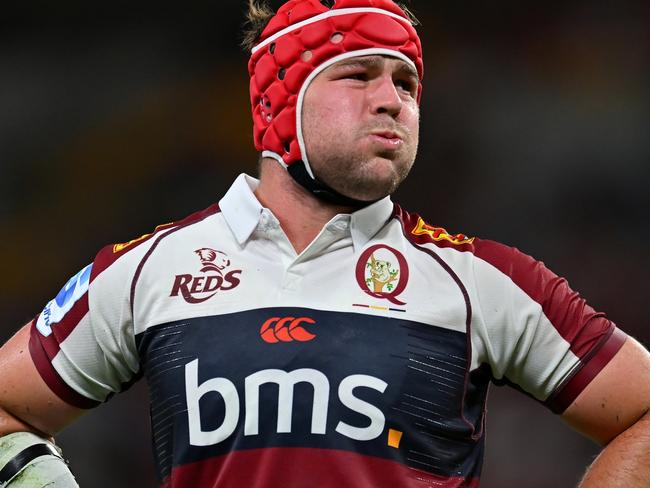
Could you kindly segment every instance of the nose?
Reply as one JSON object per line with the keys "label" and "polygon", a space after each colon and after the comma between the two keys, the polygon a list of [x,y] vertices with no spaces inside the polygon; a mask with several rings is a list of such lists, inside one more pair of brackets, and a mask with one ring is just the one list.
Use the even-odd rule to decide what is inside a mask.
{"label": "nose", "polygon": [[402,109],[403,101],[399,94],[392,78],[389,74],[375,79],[372,87],[369,93],[369,106],[370,110],[374,115],[381,114],[387,114],[394,118],[398,116]]}

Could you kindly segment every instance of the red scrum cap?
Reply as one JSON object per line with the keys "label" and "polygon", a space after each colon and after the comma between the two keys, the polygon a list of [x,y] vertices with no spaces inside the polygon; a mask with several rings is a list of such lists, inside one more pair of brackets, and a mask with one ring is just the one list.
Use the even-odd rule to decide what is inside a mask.
{"label": "red scrum cap", "polygon": [[[319,196],[338,203],[357,204],[366,203],[348,199],[317,181],[310,166],[302,133],[301,119],[302,103],[306,89],[315,76],[332,64],[351,57],[381,54],[400,58],[416,70],[421,81],[423,74],[422,49],[418,35],[404,11],[391,0],[336,0],[331,10],[318,0],[290,0],[279,9],[261,34],[259,43],[253,48],[248,67],[249,71],[255,147],[265,157],[274,158],[286,168],[297,181]],[[421,83],[418,92],[418,104],[421,93]]]}

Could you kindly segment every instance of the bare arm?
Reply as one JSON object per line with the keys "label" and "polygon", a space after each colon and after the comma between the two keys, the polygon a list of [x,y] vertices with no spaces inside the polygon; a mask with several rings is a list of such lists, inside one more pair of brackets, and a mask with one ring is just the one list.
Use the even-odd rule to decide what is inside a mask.
{"label": "bare arm", "polygon": [[30,323],[19,330],[0,350],[0,419],[0,436],[19,431],[30,431],[45,437],[52,436],[83,414],[85,410],[69,405],[55,395],[44,382],[33,363],[29,350]]}
{"label": "bare arm", "polygon": [[576,399],[563,415],[564,419],[573,427],[587,436],[605,446],[601,453],[589,469],[580,486],[582,488],[639,488],[649,486],[650,474],[650,378],[650,354],[635,339],[629,338],[613,359]]}

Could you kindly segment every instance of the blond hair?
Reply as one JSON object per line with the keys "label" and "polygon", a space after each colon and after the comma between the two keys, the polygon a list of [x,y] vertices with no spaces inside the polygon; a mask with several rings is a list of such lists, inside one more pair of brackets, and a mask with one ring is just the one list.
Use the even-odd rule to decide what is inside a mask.
{"label": "blond hair", "polygon": [[[248,0],[248,10],[243,28],[243,35],[241,45],[246,52],[250,52],[256,43],[270,20],[276,14],[269,4],[267,0]],[[413,25],[420,25],[419,21],[413,13],[401,2],[395,2],[404,12]],[[334,4],[334,0],[320,0],[323,5],[331,9]]]}

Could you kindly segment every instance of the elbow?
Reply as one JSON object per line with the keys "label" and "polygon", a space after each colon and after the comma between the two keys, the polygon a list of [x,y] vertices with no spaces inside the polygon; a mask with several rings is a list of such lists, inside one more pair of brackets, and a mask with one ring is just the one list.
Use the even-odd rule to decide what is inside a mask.
{"label": "elbow", "polygon": [[54,434],[52,433],[45,432],[37,428],[26,421],[9,412],[6,408],[0,407],[0,437],[17,432],[31,432],[43,438],[51,438]]}

